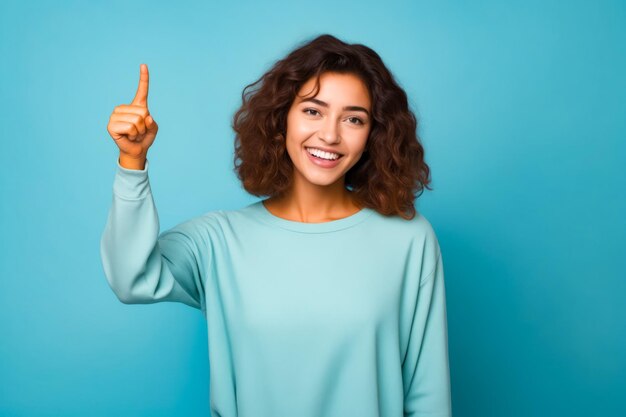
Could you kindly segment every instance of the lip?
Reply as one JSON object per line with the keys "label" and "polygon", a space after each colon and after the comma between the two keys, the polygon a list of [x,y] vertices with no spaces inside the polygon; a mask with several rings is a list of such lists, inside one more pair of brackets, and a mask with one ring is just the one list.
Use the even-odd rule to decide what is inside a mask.
{"label": "lip", "polygon": [[325,160],[318,158],[317,158],[312,155],[305,149],[304,150],[304,151],[311,162],[320,167],[325,168],[332,168],[336,167],[339,163],[343,155],[339,154],[341,155],[338,159],[334,160]]}
{"label": "lip", "polygon": [[343,154],[332,149],[323,147],[315,146],[306,146],[306,148],[313,148],[321,150],[326,152],[340,154],[338,155],[343,156]]}

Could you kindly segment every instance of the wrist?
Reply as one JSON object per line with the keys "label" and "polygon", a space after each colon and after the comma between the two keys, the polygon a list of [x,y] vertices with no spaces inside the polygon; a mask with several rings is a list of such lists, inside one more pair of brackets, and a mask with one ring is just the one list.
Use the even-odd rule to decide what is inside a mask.
{"label": "wrist", "polygon": [[148,155],[143,155],[133,156],[126,154],[120,152],[119,159],[119,163],[123,168],[135,170],[145,170],[145,163]]}

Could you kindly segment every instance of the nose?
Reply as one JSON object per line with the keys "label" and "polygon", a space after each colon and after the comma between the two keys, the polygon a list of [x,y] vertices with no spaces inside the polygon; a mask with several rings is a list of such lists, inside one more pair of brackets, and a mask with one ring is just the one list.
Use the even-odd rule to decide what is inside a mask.
{"label": "nose", "polygon": [[329,117],[322,126],[318,134],[320,139],[327,143],[336,143],[340,141],[340,137],[338,128],[336,122]]}

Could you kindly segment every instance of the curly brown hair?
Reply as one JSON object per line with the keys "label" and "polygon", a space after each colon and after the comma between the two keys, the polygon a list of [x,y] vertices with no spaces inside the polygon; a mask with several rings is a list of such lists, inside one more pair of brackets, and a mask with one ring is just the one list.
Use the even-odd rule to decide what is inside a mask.
{"label": "curly brown hair", "polygon": [[396,82],[378,54],[370,48],[361,44],[348,44],[329,34],[323,34],[301,45],[279,61],[255,82],[246,86],[242,93],[242,104],[233,117],[232,127],[235,132],[235,171],[245,190],[253,195],[276,197],[285,193],[291,186],[294,166],[287,152],[285,142],[287,114],[297,93],[305,82],[315,76],[316,82],[315,96],[319,90],[319,77],[326,72],[357,75],[368,87],[372,100],[372,126],[361,158],[345,175],[345,185],[351,192],[357,206],[372,208],[384,215],[399,215],[406,219],[412,219],[416,213],[414,202],[430,184],[430,170],[424,159],[424,150],[417,134],[417,119],[409,108],[407,94]]}

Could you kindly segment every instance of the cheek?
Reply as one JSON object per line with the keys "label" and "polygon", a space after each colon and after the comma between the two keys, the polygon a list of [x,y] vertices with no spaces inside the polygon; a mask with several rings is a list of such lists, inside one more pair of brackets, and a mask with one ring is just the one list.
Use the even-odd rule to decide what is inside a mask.
{"label": "cheek", "polygon": [[368,135],[361,135],[355,142],[355,146],[353,147],[353,151],[358,153],[359,152],[363,152],[366,146],[368,139]]}
{"label": "cheek", "polygon": [[309,121],[305,120],[297,114],[295,113],[293,114],[289,114],[287,120],[287,132],[295,139],[300,139],[309,135],[314,131],[315,125]]}
{"label": "cheek", "polygon": [[293,138],[298,140],[305,139],[313,133],[314,131],[313,127],[309,124],[302,122],[297,122],[292,124],[289,128]]}
{"label": "cheek", "polygon": [[293,159],[293,157],[297,157],[298,154],[302,148],[303,144],[307,137],[304,133],[293,126],[289,126],[287,132],[287,137],[285,142],[287,151]]}

